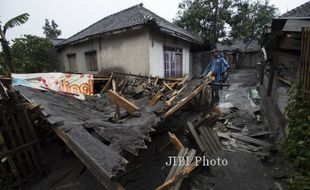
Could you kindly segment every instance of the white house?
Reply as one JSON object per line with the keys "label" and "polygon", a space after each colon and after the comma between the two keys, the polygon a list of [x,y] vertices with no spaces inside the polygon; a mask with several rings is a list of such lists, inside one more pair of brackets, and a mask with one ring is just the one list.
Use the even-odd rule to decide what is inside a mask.
{"label": "white house", "polygon": [[62,71],[69,72],[94,73],[107,73],[113,71],[125,72],[134,74],[149,75],[163,77],[178,77],[187,74],[191,75],[191,71],[192,67],[190,59],[190,48],[201,43],[199,38],[170,22],[162,18],[139,4],[106,17],[56,45],[60,56]]}

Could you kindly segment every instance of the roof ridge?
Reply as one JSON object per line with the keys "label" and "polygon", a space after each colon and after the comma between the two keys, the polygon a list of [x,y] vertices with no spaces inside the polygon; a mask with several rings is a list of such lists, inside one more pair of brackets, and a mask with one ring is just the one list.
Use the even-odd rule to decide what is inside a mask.
{"label": "roof ridge", "polygon": [[132,9],[140,7],[143,7],[143,3],[138,3],[140,4],[137,4],[128,8],[124,9],[112,14],[107,16],[92,24],[78,32],[67,38],[65,40],[58,44],[59,45],[65,44],[67,40],[68,40],[77,35],[90,28],[96,24],[101,22],[102,20],[106,19],[115,15],[129,10]]}
{"label": "roof ridge", "polygon": [[308,1],[304,3],[288,11],[284,13],[280,16],[278,17],[282,18],[280,17],[285,17],[285,15],[294,13],[294,12],[299,10],[299,9],[303,8],[309,4],[310,6],[310,1]]}
{"label": "roof ridge", "polygon": [[186,32],[191,35],[195,36],[195,34],[191,32],[190,32],[174,23],[173,21],[171,22],[162,17],[150,10],[145,8],[146,7],[140,7],[143,8],[147,11],[153,14],[166,22],[170,24],[174,24],[173,25],[181,30],[185,31]]}

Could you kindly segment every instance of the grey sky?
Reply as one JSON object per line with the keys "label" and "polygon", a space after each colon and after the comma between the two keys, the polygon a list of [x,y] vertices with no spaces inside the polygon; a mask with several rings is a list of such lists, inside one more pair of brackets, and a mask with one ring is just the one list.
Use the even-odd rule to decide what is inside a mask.
{"label": "grey sky", "polygon": [[[44,25],[44,19],[54,19],[62,31],[62,35],[60,37],[65,38],[69,37],[93,23],[104,17],[142,2],[144,6],[157,14],[170,21],[176,16],[178,5],[182,0],[0,0],[0,20],[4,22],[13,17],[26,12],[30,14],[30,18],[27,23],[19,27],[14,28],[8,31],[7,34],[8,39],[11,39],[22,36],[24,34],[29,34],[43,36],[42,26]],[[308,0],[270,0],[271,4],[275,4],[279,8],[281,13],[283,13],[304,3]]]}

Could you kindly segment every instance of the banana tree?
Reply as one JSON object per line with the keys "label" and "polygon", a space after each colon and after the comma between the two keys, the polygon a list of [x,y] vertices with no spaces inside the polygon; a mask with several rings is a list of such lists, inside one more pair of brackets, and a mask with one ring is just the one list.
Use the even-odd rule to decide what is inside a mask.
{"label": "banana tree", "polygon": [[2,26],[0,20],[0,40],[4,57],[4,62],[9,75],[12,72],[14,72],[14,67],[12,61],[12,56],[11,49],[9,45],[9,41],[6,38],[6,34],[7,30],[16,26],[18,26],[25,23],[29,19],[29,15],[28,13],[24,13],[9,20]]}

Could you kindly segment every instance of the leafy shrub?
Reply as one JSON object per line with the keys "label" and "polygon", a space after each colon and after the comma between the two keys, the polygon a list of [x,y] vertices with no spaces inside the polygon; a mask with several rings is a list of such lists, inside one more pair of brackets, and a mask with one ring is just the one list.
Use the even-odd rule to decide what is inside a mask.
{"label": "leafy shrub", "polygon": [[289,130],[288,137],[285,143],[283,151],[284,155],[291,160],[296,169],[296,172],[292,174],[290,179],[288,183],[290,189],[310,189],[310,134],[310,106],[304,100],[302,91],[300,87],[295,85],[290,92],[290,100],[286,108],[286,113],[288,120],[288,126]]}

